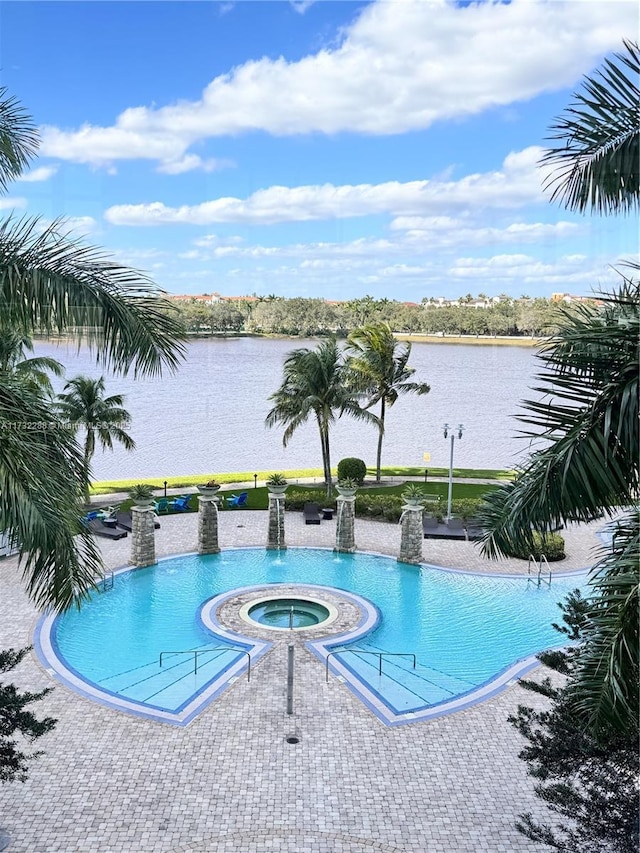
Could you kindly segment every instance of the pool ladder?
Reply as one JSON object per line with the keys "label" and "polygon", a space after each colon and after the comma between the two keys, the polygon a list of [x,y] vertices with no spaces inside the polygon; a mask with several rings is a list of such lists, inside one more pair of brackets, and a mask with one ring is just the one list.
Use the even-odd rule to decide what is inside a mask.
{"label": "pool ladder", "polygon": [[207,654],[217,651],[234,651],[238,653],[247,655],[248,660],[247,671],[247,680],[250,681],[251,673],[251,656],[248,651],[228,646],[223,647],[214,647],[207,649],[172,651],[164,651],[160,653],[159,660],[159,666],[163,667],[163,657],[171,655],[193,655],[194,659],[194,675],[198,670],[198,655]]}
{"label": "pool ladder", "polygon": [[[542,554],[538,564],[535,558],[531,553],[528,559],[528,572],[527,587],[531,581],[533,583],[537,581],[537,586],[540,587],[542,582],[546,583],[550,588],[552,575],[546,556]],[[537,567],[536,580],[531,575],[531,568],[532,564]],[[548,580],[542,576],[543,563],[548,571]]]}
{"label": "pool ladder", "polygon": [[101,588],[100,588],[102,592],[113,589],[114,585],[114,573],[112,572],[108,575],[103,575],[101,583]]}
{"label": "pool ladder", "polygon": [[379,659],[379,665],[378,669],[379,675],[382,675],[382,663],[383,657],[399,656],[410,657],[412,658],[413,664],[412,668],[416,669],[416,655],[413,653],[401,653],[379,652],[355,649],[345,649],[341,651],[329,652],[326,657],[325,676],[326,683],[329,681],[329,660],[331,655],[344,654],[348,652],[356,654],[365,654],[377,656]]}

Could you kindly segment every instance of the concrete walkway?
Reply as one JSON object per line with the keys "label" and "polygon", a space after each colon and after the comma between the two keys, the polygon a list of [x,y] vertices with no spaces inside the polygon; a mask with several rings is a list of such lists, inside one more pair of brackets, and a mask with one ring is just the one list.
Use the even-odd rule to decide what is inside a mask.
{"label": "concrete walkway", "polygon": [[[516,686],[486,702],[458,714],[397,728],[385,728],[337,679],[325,684],[320,662],[300,656],[294,716],[284,713],[285,659],[268,655],[257,667],[249,685],[241,679],[184,729],[139,719],[102,707],[58,685],[37,707],[38,715],[49,714],[59,719],[56,729],[35,745],[46,753],[32,763],[28,781],[2,786],[0,824],[11,837],[8,853],[182,853],[204,851],[219,853],[509,853],[544,851],[516,832],[513,821],[523,811],[546,815],[533,793],[533,784],[517,754],[524,744],[505,718],[523,701],[537,706],[544,701]],[[38,614],[26,597],[15,557],[0,560],[0,648],[30,644]],[[522,561],[486,562],[473,543],[424,540],[424,561],[440,565],[497,572],[527,571]],[[221,547],[266,544],[267,513],[237,510],[220,513]],[[163,516],[156,540],[158,556],[195,550],[197,515]],[[356,519],[357,548],[396,556],[400,533],[398,526]],[[289,545],[333,545],[335,521],[307,527],[300,513],[286,513],[286,537]],[[565,531],[569,556],[557,569],[581,568],[592,562],[598,524]],[[32,654],[9,677],[23,689],[39,690],[54,684]],[[106,565],[114,568],[127,564],[131,539],[100,542]],[[300,741],[293,746],[286,740],[294,734]]]}

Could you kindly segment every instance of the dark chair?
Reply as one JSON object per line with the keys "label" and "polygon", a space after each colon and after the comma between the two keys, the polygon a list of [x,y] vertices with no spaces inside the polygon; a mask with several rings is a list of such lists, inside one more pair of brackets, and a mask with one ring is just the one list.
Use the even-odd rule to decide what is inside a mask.
{"label": "dark chair", "polygon": [[423,516],[423,532],[430,530],[436,529],[439,523],[437,518],[433,516]]}
{"label": "dark chair", "polygon": [[[117,526],[127,531],[132,532],[132,515],[131,511],[118,511],[115,515]],[[160,523],[154,520],[154,525],[155,529],[160,529]]]}
{"label": "dark chair", "polygon": [[318,504],[313,502],[306,502],[303,507],[303,515],[305,524],[320,524],[322,518],[322,514]]}
{"label": "dark chair", "polygon": [[97,518],[87,519],[83,518],[82,521],[85,527],[94,535],[114,540],[118,540],[127,537],[128,533],[124,530],[119,530],[114,527],[106,525],[102,520]]}
{"label": "dark chair", "polygon": [[468,523],[466,528],[467,538],[470,541],[476,541],[482,538],[484,532],[484,528],[472,521]]}
{"label": "dark chair", "polygon": [[238,495],[232,495],[229,497],[227,497],[227,506],[229,507],[238,508],[245,507],[247,503],[248,496],[248,492],[243,492]]}

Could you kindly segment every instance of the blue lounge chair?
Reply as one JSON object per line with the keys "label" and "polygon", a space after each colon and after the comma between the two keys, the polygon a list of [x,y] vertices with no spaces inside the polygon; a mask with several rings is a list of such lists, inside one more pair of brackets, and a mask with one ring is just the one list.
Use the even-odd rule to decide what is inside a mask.
{"label": "blue lounge chair", "polygon": [[238,508],[246,506],[248,497],[248,492],[243,492],[238,495],[233,495],[227,498],[227,506],[229,507]]}
{"label": "blue lounge chair", "polygon": [[163,512],[168,513],[170,506],[169,498],[163,497],[158,500],[154,500],[154,511],[157,515]]}
{"label": "blue lounge chair", "polygon": [[168,502],[169,506],[173,508],[176,511],[180,511],[182,512],[189,511],[189,502],[192,495],[185,495]]}

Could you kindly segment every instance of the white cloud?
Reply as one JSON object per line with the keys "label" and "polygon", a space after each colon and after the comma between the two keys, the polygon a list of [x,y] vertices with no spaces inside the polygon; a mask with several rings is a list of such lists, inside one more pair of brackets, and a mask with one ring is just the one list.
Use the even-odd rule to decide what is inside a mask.
{"label": "white cloud", "polygon": [[4,198],[0,198],[0,210],[23,209],[27,207],[27,200],[22,197],[6,197]]}
{"label": "white cloud", "polygon": [[289,0],[290,5],[299,15],[304,15],[309,8],[315,4],[315,0]]}
{"label": "white cloud", "polygon": [[636,4],[619,0],[595,2],[524,0],[473,3],[462,7],[447,0],[409,0],[369,4],[343,33],[340,42],[294,62],[266,57],[249,61],[212,80],[198,101],[184,101],[158,108],[139,106],[124,110],[110,128],[86,124],[76,130],[43,127],[41,152],[48,156],[102,166],[121,158],[156,159],[165,163],[181,163],[190,145],[200,140],[258,130],[275,135],[352,132],[370,134],[390,134],[425,128],[437,121],[463,117],[572,86],[610,51],[620,48],[623,35],[634,37],[638,29]]}
{"label": "white cloud", "polygon": [[52,165],[50,166],[44,166],[36,168],[16,178],[17,181],[26,182],[39,182],[46,181],[56,173],[58,169],[58,165]]}
{"label": "white cloud", "polygon": [[99,230],[98,224],[94,218],[90,216],[80,216],[76,217],[65,217],[62,223],[62,229],[67,233],[72,232],[71,237],[85,234],[94,233]]}
{"label": "white cloud", "polygon": [[191,154],[186,154],[182,157],[174,160],[167,160],[160,163],[157,169],[160,173],[175,175],[198,169],[207,173],[217,171],[235,166],[235,164],[232,160],[211,158],[204,160],[197,155]]}
{"label": "white cloud", "polygon": [[522,151],[508,154],[501,170],[466,176],[457,181],[441,182],[427,180],[406,182],[391,181],[376,185],[368,184],[335,186],[331,184],[292,187],[274,186],[256,192],[247,198],[224,197],[192,206],[170,207],[161,202],[135,205],[117,205],[105,210],[105,218],[114,225],[141,225],[182,224],[203,225],[217,223],[272,224],[285,222],[339,219],[386,213],[402,216],[485,208],[514,209],[543,200],[541,185],[543,173],[536,165],[541,155],[541,148],[531,147]]}

